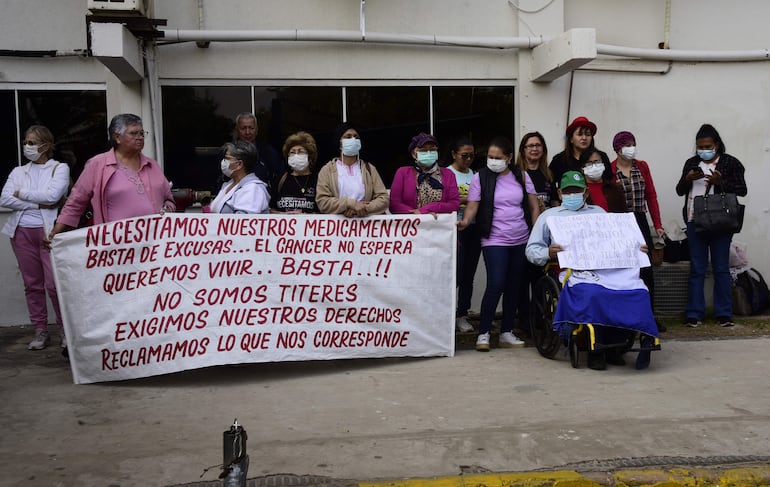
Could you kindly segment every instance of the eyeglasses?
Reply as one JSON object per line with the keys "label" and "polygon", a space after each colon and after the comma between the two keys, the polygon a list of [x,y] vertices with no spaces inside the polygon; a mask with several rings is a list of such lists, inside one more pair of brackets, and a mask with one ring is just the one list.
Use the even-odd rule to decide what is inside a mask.
{"label": "eyeglasses", "polygon": [[148,131],[144,130],[136,130],[134,131],[129,131],[125,132],[125,134],[134,138],[145,137],[148,135]]}
{"label": "eyeglasses", "polygon": [[474,154],[472,153],[461,153],[457,155],[459,155],[461,159],[465,160],[469,160],[474,158]]}
{"label": "eyeglasses", "polygon": [[535,143],[533,144],[529,144],[524,146],[524,148],[528,150],[539,149],[543,147],[543,145],[539,143]]}

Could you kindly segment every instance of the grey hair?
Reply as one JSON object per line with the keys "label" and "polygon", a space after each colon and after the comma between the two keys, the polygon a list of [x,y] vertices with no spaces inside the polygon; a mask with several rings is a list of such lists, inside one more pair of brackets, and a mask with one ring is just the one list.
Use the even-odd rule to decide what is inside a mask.
{"label": "grey hair", "polygon": [[143,125],[142,119],[136,115],[128,113],[115,115],[111,120],[108,130],[108,137],[113,146],[115,146],[114,134],[124,135],[129,125]]}
{"label": "grey hair", "polygon": [[225,153],[229,152],[231,156],[243,162],[246,174],[253,173],[256,165],[259,159],[258,151],[254,144],[243,141],[225,143],[222,148]]}
{"label": "grey hair", "polygon": [[240,121],[240,120],[245,118],[248,119],[252,119],[255,121],[255,125],[258,126],[257,118],[256,117],[253,113],[247,112],[242,112],[237,115],[235,119],[235,122],[236,128]]}

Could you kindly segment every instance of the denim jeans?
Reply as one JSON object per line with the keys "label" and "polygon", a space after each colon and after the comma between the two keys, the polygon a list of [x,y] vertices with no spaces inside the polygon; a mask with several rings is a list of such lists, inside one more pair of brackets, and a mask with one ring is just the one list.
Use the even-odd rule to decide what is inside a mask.
{"label": "denim jeans", "polygon": [[714,282],[713,298],[714,306],[714,313],[716,317],[732,318],[732,283],[729,271],[729,251],[732,238],[732,234],[711,235],[697,234],[693,222],[687,222],[687,233],[691,262],[688,286],[688,298],[686,310],[686,318],[704,319],[705,313],[704,282],[710,253]]}
{"label": "denim jeans", "polygon": [[479,232],[478,225],[474,223],[470,225],[464,230],[458,232],[458,243],[457,264],[456,285],[458,288],[458,299],[456,313],[456,317],[461,317],[466,316],[470,308],[473,290],[473,283],[477,268],[481,252],[481,237]]}
{"label": "denim jeans", "polygon": [[512,331],[517,308],[520,298],[520,289],[527,282],[525,250],[526,244],[512,246],[488,246],[482,248],[487,276],[487,284],[482,300],[480,314],[480,333],[486,333],[490,331],[492,323],[500,297],[503,296],[503,318],[501,326],[501,332]]}

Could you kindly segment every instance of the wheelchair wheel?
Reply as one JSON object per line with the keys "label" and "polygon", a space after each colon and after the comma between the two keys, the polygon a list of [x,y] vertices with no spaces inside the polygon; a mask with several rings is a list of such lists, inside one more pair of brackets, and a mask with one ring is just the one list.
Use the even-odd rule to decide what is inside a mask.
{"label": "wheelchair wheel", "polygon": [[562,341],[557,333],[553,329],[553,319],[560,290],[558,283],[551,277],[546,275],[539,279],[536,284],[533,292],[530,323],[532,338],[538,351],[542,356],[552,359],[555,357],[561,346]]}
{"label": "wheelchair wheel", "polygon": [[573,336],[569,343],[569,353],[571,364],[573,368],[579,368],[579,351],[578,340]]}

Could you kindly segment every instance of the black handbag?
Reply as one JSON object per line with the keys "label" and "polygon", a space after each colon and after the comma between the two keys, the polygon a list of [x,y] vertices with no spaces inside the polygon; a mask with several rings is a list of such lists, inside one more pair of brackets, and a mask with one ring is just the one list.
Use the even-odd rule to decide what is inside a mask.
{"label": "black handbag", "polygon": [[693,203],[693,221],[696,233],[722,234],[739,233],[742,228],[744,217],[745,205],[739,203],[736,194],[723,192],[708,194],[711,187],[709,183],[704,195],[695,197]]}

